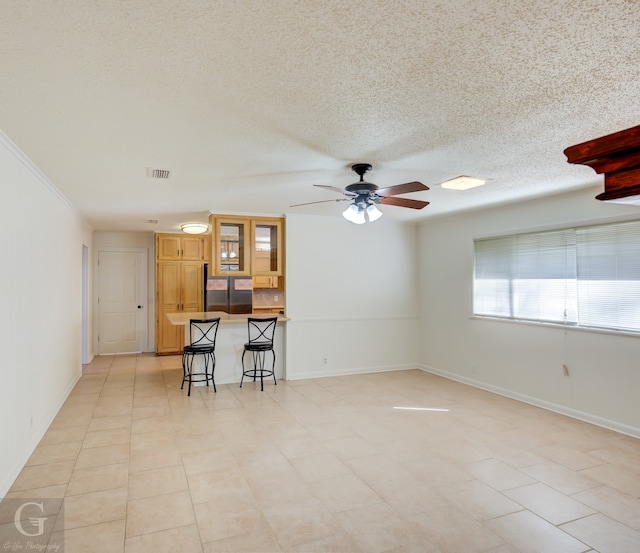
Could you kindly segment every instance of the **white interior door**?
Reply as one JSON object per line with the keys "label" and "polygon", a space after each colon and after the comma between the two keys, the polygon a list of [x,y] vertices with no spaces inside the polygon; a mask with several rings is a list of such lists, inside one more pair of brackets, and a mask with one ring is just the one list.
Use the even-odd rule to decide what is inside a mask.
{"label": "white interior door", "polygon": [[144,253],[127,251],[98,251],[98,276],[99,284],[98,307],[98,349],[100,354],[125,353],[141,352],[147,339],[146,324],[146,261]]}

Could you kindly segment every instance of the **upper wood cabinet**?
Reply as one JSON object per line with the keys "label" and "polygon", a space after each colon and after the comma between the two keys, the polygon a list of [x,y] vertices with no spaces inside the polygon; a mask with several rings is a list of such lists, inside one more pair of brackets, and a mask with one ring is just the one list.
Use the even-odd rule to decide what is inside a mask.
{"label": "upper wood cabinet", "polygon": [[185,236],[181,237],[182,247],[182,260],[189,261],[208,261],[210,258],[210,236],[206,235],[201,236]]}
{"label": "upper wood cabinet", "polygon": [[213,250],[212,254],[213,274],[218,275],[247,276],[251,275],[250,256],[250,219],[234,217],[212,216],[213,240]]}
{"label": "upper wood cabinet", "polygon": [[278,276],[283,274],[283,266],[282,262],[283,256],[283,244],[282,219],[270,219],[262,218],[260,219],[251,219],[251,226],[252,247],[251,251],[253,275],[258,276]]}
{"label": "upper wood cabinet", "polygon": [[210,261],[211,244],[209,235],[201,235],[163,234],[156,234],[156,259],[164,261]]}
{"label": "upper wood cabinet", "polygon": [[277,289],[279,284],[278,280],[279,276],[271,276],[271,252],[267,250],[256,250],[254,253],[254,261],[253,266],[254,270],[253,285],[254,288],[266,288]]}
{"label": "upper wood cabinet", "polygon": [[253,276],[253,288],[256,289],[260,288],[277,289],[279,285],[278,276]]}
{"label": "upper wood cabinet", "polygon": [[213,241],[212,256],[213,274],[219,275],[254,276],[282,276],[284,272],[283,262],[284,258],[284,220],[280,218],[219,216],[211,214],[210,221],[213,232]]}

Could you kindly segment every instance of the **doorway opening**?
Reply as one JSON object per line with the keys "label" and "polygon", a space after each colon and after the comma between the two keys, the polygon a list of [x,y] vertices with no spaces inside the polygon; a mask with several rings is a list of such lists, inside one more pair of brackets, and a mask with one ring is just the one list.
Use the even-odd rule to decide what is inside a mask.
{"label": "doorway opening", "polygon": [[88,315],[89,309],[89,262],[88,247],[83,244],[82,247],[82,309],[81,326],[82,330],[81,345],[81,363],[84,365],[90,362],[89,356],[88,339],[88,323],[89,319]]}

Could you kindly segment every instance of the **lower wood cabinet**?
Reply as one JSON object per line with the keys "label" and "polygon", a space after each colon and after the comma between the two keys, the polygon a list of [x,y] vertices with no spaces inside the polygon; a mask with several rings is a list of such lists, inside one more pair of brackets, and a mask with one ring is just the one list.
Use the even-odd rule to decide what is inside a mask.
{"label": "lower wood cabinet", "polygon": [[184,328],[170,324],[166,317],[166,313],[174,312],[197,312],[202,311],[203,283],[203,263],[189,262],[170,261],[156,263],[156,350],[158,354],[180,353],[184,345]]}
{"label": "lower wood cabinet", "polygon": [[264,308],[254,307],[253,309],[253,313],[256,314],[279,314],[282,309],[280,308]]}

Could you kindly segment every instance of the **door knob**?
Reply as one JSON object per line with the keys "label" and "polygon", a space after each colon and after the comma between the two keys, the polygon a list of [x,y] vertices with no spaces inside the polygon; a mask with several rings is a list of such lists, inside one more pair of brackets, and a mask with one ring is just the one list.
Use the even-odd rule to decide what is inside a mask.
{"label": "door knob", "polygon": [[143,306],[142,305],[138,305],[137,307],[138,309],[142,309]]}

